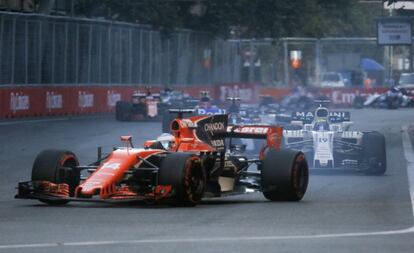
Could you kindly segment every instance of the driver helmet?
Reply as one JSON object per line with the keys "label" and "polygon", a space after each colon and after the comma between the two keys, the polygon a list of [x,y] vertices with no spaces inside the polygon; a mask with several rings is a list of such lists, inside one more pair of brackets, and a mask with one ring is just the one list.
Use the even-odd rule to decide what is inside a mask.
{"label": "driver helmet", "polygon": [[172,148],[175,142],[175,137],[172,135],[168,133],[164,133],[160,135],[156,140],[158,142],[162,145],[163,148],[167,150]]}
{"label": "driver helmet", "polygon": [[211,102],[209,97],[202,97],[200,100],[200,107],[206,109],[211,107]]}
{"label": "driver helmet", "polygon": [[392,93],[398,93],[400,91],[398,87],[396,86],[392,86],[390,90]]}

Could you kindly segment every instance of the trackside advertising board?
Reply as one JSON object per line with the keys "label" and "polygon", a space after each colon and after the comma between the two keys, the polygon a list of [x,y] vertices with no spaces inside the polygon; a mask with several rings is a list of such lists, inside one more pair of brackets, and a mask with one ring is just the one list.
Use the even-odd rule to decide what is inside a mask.
{"label": "trackside advertising board", "polygon": [[[116,101],[123,100],[129,101],[132,95],[141,89],[129,86],[74,86],[61,87],[51,86],[8,87],[0,88],[0,118],[15,118],[57,116],[81,115],[107,113],[114,113]],[[218,101],[221,95],[224,97],[229,96],[229,87],[239,93],[232,95],[238,95],[244,103],[258,103],[260,95],[269,95],[277,99],[290,95],[291,89],[287,87],[281,88],[277,87],[255,87],[251,85],[241,83],[237,85],[235,84],[225,85],[226,89],[219,89],[223,86],[220,84],[216,90],[225,92],[211,93]],[[373,94],[386,92],[387,87],[377,87],[372,89],[356,88],[313,88],[308,90],[314,94],[322,93],[328,97],[334,106],[350,106],[355,96],[359,95],[365,97]],[[172,88],[193,94],[195,98],[198,98],[200,91],[205,90],[205,86],[197,87],[174,87]],[[153,87],[154,92],[158,92],[162,87]],[[215,86],[208,87],[213,91]],[[225,111],[221,110],[217,113],[225,113]]]}

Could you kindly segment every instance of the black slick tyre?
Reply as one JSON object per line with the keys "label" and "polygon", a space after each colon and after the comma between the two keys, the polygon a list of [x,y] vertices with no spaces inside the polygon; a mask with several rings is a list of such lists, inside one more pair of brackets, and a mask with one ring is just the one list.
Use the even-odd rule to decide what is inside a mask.
{"label": "black slick tyre", "polygon": [[[77,158],[74,153],[64,150],[58,150],[48,149],[50,150],[45,150],[38,154],[34,162],[32,170],[32,181],[48,181],[54,183],[65,183],[69,185],[69,196],[73,196],[76,188],[79,184],[80,180],[80,171],[75,168],[79,163]],[[49,204],[59,205],[57,204],[65,204],[69,201],[65,200],[45,200],[39,200]]]}
{"label": "black slick tyre", "polygon": [[365,99],[361,96],[356,96],[353,101],[352,103],[352,107],[356,109],[362,109],[364,106]]}
{"label": "black slick tyre", "polygon": [[123,121],[127,121],[131,120],[131,107],[130,103],[123,101],[117,101],[115,111],[116,120]]}
{"label": "black slick tyre", "polygon": [[165,133],[169,133],[171,132],[170,125],[172,121],[176,118],[176,115],[172,113],[171,113],[167,110],[166,109],[163,113],[162,118],[162,132]]}
{"label": "black slick tyre", "polygon": [[400,103],[401,103],[399,99],[397,98],[387,98],[387,108],[390,109],[398,109],[400,107]]}
{"label": "black slick tyre", "polygon": [[186,153],[170,153],[161,162],[159,171],[158,184],[161,185],[172,185],[173,193],[170,200],[170,204],[176,206],[194,206],[200,202],[203,196],[206,184],[206,174],[203,168],[202,169],[200,158],[194,155]]}
{"label": "black slick tyre", "polygon": [[385,136],[378,132],[374,131],[372,132],[365,132],[362,138],[362,143],[363,147],[362,152],[362,162],[366,167],[365,173],[369,175],[383,175],[386,171],[386,151]]}
{"label": "black slick tyre", "polygon": [[302,199],[305,194],[307,189],[309,176],[308,165],[306,161],[305,156],[302,152],[280,149],[282,150],[269,150],[264,159],[261,169],[262,191],[266,199],[273,201],[298,201]]}

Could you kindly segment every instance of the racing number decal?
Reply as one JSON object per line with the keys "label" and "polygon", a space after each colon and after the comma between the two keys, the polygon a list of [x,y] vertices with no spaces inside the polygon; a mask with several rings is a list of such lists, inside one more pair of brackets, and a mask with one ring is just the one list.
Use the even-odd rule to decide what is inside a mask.
{"label": "racing number decal", "polygon": [[326,143],[328,140],[328,138],[324,137],[320,138],[319,139],[319,143]]}

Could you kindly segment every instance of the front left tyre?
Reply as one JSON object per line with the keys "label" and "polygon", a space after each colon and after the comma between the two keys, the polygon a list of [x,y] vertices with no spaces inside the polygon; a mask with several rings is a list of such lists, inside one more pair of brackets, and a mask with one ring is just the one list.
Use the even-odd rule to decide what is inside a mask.
{"label": "front left tyre", "polygon": [[365,168],[365,173],[369,175],[383,175],[386,171],[387,162],[386,157],[386,148],[385,137],[381,133],[374,131],[370,132],[365,132],[362,138],[362,153],[361,162]]}
{"label": "front left tyre", "polygon": [[[79,165],[78,159],[75,154],[69,151],[65,150],[61,150],[49,149],[50,150],[45,150],[38,154],[34,162],[32,169],[32,181],[46,181],[57,184],[66,183],[69,187],[69,196],[74,196],[75,190],[79,184],[80,180],[80,171],[75,168]],[[61,199],[52,200],[48,199],[40,199],[40,201],[50,204],[58,205],[59,204],[66,204],[69,200]]]}

